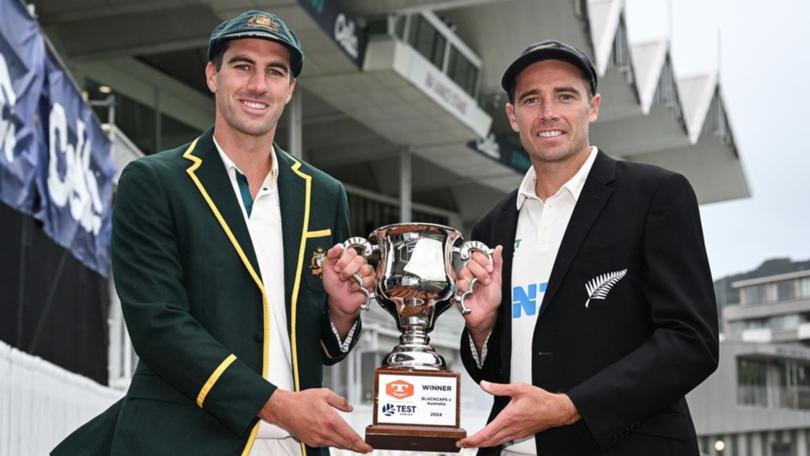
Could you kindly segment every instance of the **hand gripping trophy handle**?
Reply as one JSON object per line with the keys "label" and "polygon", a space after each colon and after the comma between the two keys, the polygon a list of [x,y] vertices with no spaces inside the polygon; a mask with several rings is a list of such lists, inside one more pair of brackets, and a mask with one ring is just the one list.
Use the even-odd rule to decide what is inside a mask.
{"label": "hand gripping trophy handle", "polygon": [[[488,247],[483,243],[479,241],[465,241],[461,247],[454,247],[453,252],[458,254],[460,259],[464,262],[464,266],[465,268],[472,258],[472,255],[476,250],[484,254],[490,262],[493,262],[492,254],[494,250]],[[467,290],[459,296],[455,295],[453,299],[462,315],[466,315],[470,313],[471,309],[465,306],[464,302],[467,297],[473,293],[474,287],[478,282],[478,278],[473,278]]]}
{"label": "hand gripping trophy handle", "polygon": [[[367,259],[377,250],[377,246],[371,244],[369,241],[362,237],[351,237],[342,243],[341,246],[343,247],[344,251],[350,248],[354,248],[358,253]],[[366,301],[360,308],[365,311],[369,310],[369,307],[371,300],[376,298],[376,294],[373,290],[369,290],[364,287],[363,280],[359,273],[355,273],[353,277],[359,285],[361,291],[366,297]]]}

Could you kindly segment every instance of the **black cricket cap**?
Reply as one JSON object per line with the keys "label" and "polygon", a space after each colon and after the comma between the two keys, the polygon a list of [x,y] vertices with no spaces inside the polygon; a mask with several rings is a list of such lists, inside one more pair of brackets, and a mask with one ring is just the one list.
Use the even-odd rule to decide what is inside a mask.
{"label": "black cricket cap", "polygon": [[538,61],[551,59],[565,61],[578,67],[590,84],[591,91],[595,94],[597,87],[597,78],[595,69],[589,57],[583,52],[577,48],[556,40],[545,40],[528,46],[522,53],[506,70],[501,81],[503,89],[512,97],[515,83],[518,74],[528,66]]}

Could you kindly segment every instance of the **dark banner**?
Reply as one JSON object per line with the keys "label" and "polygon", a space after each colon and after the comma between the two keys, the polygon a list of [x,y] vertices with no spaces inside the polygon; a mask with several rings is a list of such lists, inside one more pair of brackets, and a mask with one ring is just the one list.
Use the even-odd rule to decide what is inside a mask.
{"label": "dark banner", "polygon": [[336,0],[298,0],[299,3],[328,35],[337,43],[340,48],[355,64],[358,68],[362,68],[368,41],[368,36],[352,15],[341,10]]}
{"label": "dark banner", "polygon": [[505,135],[496,135],[492,133],[484,139],[470,141],[467,145],[473,150],[522,174],[526,173],[531,165],[528,155],[520,143],[516,135],[509,136]]}
{"label": "dark banner", "polygon": [[35,197],[34,179],[38,163],[38,151],[35,134],[36,126],[38,122],[37,107],[43,83],[45,49],[38,26],[18,0],[0,0],[0,201],[25,213],[32,213]]}
{"label": "dark banner", "polygon": [[0,126],[2,153],[0,159],[0,191],[4,203],[21,212],[32,214],[43,223],[45,232],[60,245],[68,249],[82,263],[106,277],[109,268],[112,180],[115,169],[111,156],[111,143],[101,129],[97,119],[53,54],[46,49],[39,27],[18,0],[0,0],[0,82],[3,110]]}

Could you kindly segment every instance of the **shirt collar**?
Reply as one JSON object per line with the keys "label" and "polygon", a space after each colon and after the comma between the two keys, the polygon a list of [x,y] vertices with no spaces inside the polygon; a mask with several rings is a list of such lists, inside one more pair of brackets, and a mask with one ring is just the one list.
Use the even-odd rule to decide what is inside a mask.
{"label": "shirt collar", "polygon": [[[579,197],[595,160],[597,153],[597,148],[591,145],[591,150],[586,160],[577,172],[561,187],[560,191],[565,190],[569,191],[576,202]],[[530,166],[523,179],[518,189],[518,193],[516,202],[517,210],[520,210],[526,199],[539,199],[535,192],[537,177],[534,167]]]}
{"label": "shirt collar", "polygon": [[[231,169],[243,175],[245,173],[231,160],[218,143],[215,138],[212,137],[213,141],[221,159],[226,169],[230,172]],[[274,181],[276,180],[279,172],[278,161],[273,147],[272,145],[270,150],[271,162],[271,166],[270,175]]]}

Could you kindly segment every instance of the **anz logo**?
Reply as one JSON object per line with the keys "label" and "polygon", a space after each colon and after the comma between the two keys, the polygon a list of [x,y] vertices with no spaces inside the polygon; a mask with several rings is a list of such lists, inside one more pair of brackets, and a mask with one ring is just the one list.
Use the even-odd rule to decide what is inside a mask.
{"label": "anz logo", "polygon": [[512,289],[512,318],[517,319],[523,316],[536,316],[538,304],[542,301],[542,297],[546,290],[548,283],[545,282],[537,284],[530,284],[525,287],[517,286]]}
{"label": "anz logo", "polygon": [[389,417],[395,414],[395,408],[393,404],[384,404],[382,408],[382,412],[385,416],[389,416]]}

